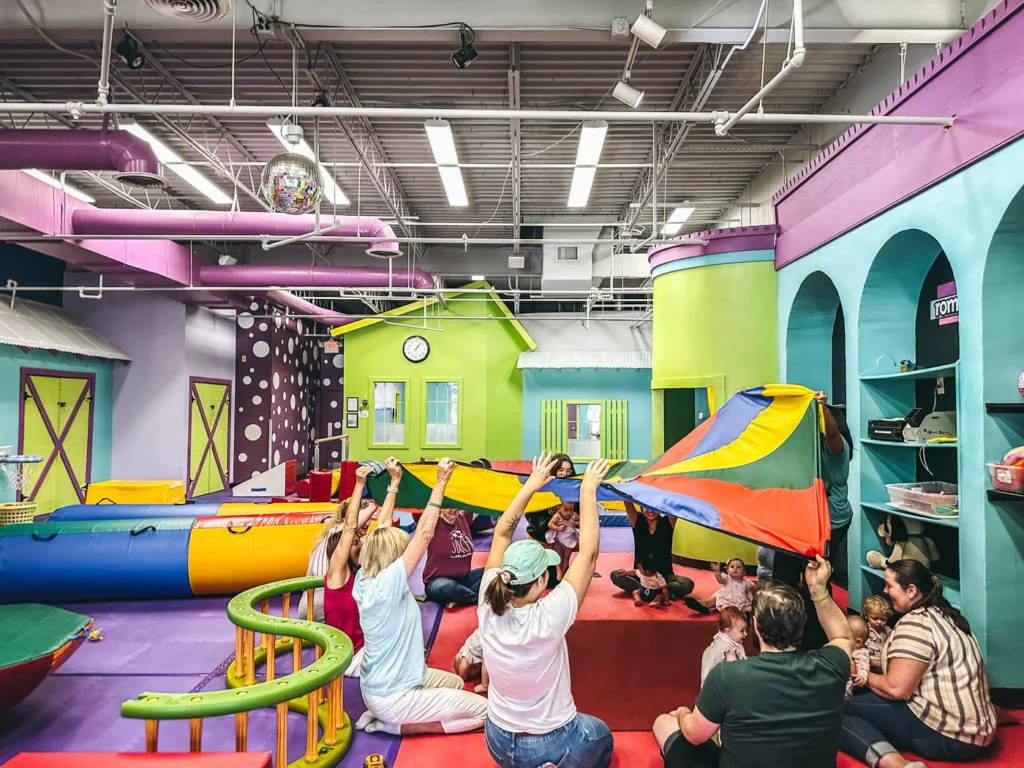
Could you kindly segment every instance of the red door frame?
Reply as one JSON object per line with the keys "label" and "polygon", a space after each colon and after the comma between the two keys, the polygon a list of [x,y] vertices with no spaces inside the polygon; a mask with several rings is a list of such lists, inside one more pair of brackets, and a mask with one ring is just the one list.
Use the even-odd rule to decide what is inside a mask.
{"label": "red door frame", "polygon": [[[19,499],[33,500],[44,481],[57,457],[59,455],[80,499],[80,504],[85,502],[85,488],[91,480],[95,407],[96,373],[90,373],[21,367],[19,397],[20,400],[18,448],[19,453],[24,453],[24,439],[26,388],[30,390],[31,395],[36,401],[39,413],[54,445],[49,456],[44,458],[42,466],[35,479],[29,495],[19,494]],[[39,395],[35,385],[30,381],[32,376],[56,378],[81,379],[86,382],[81,395],[74,406],[62,432],[58,435],[48,413],[39,404]],[[84,484],[78,478],[64,449],[63,443],[85,400],[90,396],[87,451]]]}
{"label": "red door frame", "polygon": [[[211,451],[215,431],[220,420],[225,411],[227,412],[228,456],[224,457],[226,462],[230,459],[232,415],[231,403],[233,382],[229,379],[222,379],[192,376],[189,380],[188,405],[189,418],[188,427],[187,456],[187,497],[191,498],[208,455]],[[192,471],[192,432],[193,426],[192,407],[193,399],[200,401],[196,384],[225,385],[225,394],[220,403],[212,425],[207,419],[204,410],[200,407],[199,412],[207,433],[206,443],[194,477]],[[219,473],[223,477],[226,489],[230,487],[229,471],[221,463],[221,458],[214,449],[213,454]]]}

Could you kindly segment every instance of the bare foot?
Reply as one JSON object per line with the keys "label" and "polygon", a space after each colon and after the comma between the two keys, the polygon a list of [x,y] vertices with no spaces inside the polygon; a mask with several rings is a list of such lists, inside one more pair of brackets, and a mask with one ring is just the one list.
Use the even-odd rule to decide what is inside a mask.
{"label": "bare foot", "polygon": [[635,591],[632,596],[635,607],[642,607],[643,603],[638,591]]}
{"label": "bare foot", "polygon": [[474,687],[474,692],[482,695],[486,695],[488,690],[488,686],[483,684],[479,684]]}
{"label": "bare foot", "polygon": [[659,601],[653,601],[650,603],[650,607],[655,609],[659,609],[663,607],[663,603]]}

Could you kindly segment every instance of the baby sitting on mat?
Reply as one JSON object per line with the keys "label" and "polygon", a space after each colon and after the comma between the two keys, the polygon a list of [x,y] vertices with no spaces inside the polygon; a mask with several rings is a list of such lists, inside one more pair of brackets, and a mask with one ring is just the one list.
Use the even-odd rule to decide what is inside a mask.
{"label": "baby sitting on mat", "polygon": [[560,555],[560,563],[556,566],[558,579],[561,580],[568,568],[572,553],[579,550],[579,523],[578,504],[571,502],[563,502],[559,507],[555,508],[545,535],[546,542]]}
{"label": "baby sitting on mat", "polygon": [[710,566],[716,580],[722,586],[708,598],[699,599],[689,596],[683,598],[687,606],[703,615],[710,615],[712,607],[720,612],[727,606],[737,608],[742,614],[747,614],[751,609],[755,583],[745,578],[745,566],[741,558],[732,558],[726,564],[726,573],[722,574],[720,564],[713,561]]}
{"label": "baby sitting on mat", "polygon": [[702,656],[701,671],[701,684],[702,688],[707,676],[714,667],[723,662],[741,660],[746,658],[743,642],[748,635],[748,625],[745,615],[737,608],[730,606],[724,606],[720,613],[719,622],[719,631],[714,637]]}
{"label": "baby sitting on mat", "polygon": [[641,586],[632,592],[632,597],[636,607],[641,607],[645,604],[649,604],[653,608],[659,608],[669,604],[670,596],[666,580],[663,575],[656,570],[656,563],[653,553],[649,553],[639,564],[636,569],[623,570],[622,575],[637,578]]}

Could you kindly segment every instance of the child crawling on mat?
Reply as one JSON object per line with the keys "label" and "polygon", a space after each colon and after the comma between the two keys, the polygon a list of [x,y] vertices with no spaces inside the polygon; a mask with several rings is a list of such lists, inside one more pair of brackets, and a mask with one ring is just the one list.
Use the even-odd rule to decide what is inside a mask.
{"label": "child crawling on mat", "polygon": [[747,659],[743,643],[748,634],[748,624],[745,615],[735,607],[725,606],[720,613],[719,622],[719,630],[703,653],[701,665],[701,688],[709,672],[720,663]]}
{"label": "child crawling on mat", "polygon": [[722,574],[720,564],[716,562],[710,563],[710,567],[715,576],[716,581],[722,586],[708,598],[698,599],[688,595],[684,600],[687,606],[703,615],[709,615],[712,608],[720,612],[727,606],[732,606],[745,615],[751,610],[753,596],[756,585],[745,578],[745,566],[741,558],[732,558],[726,564],[726,572]]}
{"label": "child crawling on mat", "polygon": [[869,626],[861,616],[849,615],[847,619],[854,641],[854,649],[851,656],[851,673],[847,682],[845,696],[847,700],[852,699],[854,687],[866,687],[870,668],[870,655],[866,645],[869,634]]}
{"label": "child crawling on mat", "polygon": [[545,538],[550,547],[561,556],[560,563],[556,566],[558,581],[562,579],[569,566],[572,553],[579,550],[579,517],[576,504],[572,502],[564,502],[555,509],[549,523]]}
{"label": "child crawling on mat", "polygon": [[487,694],[489,680],[486,668],[483,662],[482,647],[479,627],[468,638],[453,660],[453,669],[465,682],[480,677],[482,682],[474,687],[474,692],[480,694]]}
{"label": "child crawling on mat", "polygon": [[636,569],[622,571],[622,575],[638,579],[640,587],[632,592],[632,597],[636,607],[641,607],[646,604],[653,608],[660,608],[669,604],[670,596],[666,580],[663,575],[656,570],[653,556],[648,556],[641,561]]}

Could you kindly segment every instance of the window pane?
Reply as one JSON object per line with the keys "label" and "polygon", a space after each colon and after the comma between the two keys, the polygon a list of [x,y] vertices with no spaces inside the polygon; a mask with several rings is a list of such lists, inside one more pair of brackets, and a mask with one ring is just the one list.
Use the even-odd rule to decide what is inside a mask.
{"label": "window pane", "polygon": [[374,382],[374,422],[373,441],[377,444],[404,444],[405,398],[405,384],[401,382]]}
{"label": "window pane", "polygon": [[428,382],[426,390],[427,396],[426,430],[425,443],[432,445],[449,445],[458,443],[457,413],[458,387],[458,382]]}

